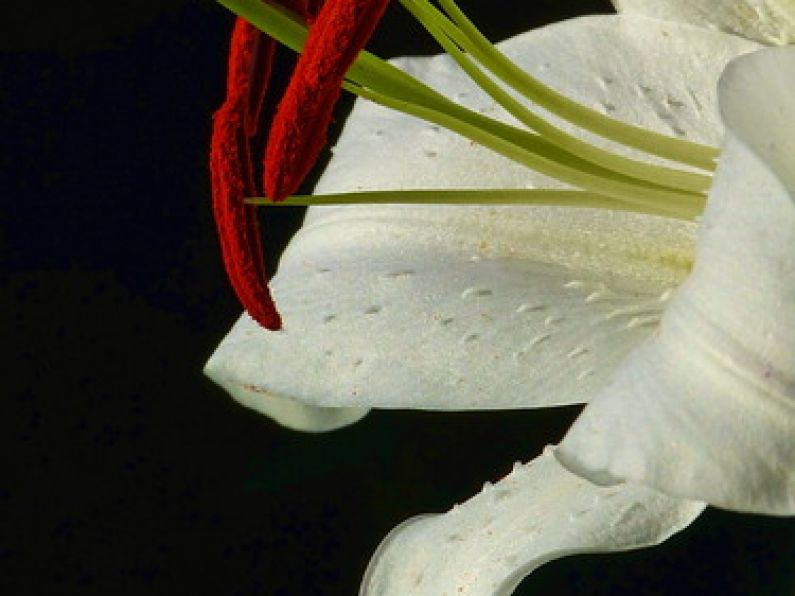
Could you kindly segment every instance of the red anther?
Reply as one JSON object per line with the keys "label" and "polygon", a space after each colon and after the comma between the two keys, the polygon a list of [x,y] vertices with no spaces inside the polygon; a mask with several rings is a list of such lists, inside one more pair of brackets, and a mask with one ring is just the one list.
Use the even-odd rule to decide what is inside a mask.
{"label": "red anther", "polygon": [[305,46],[286,91],[279,105],[270,131],[265,155],[264,184],[268,197],[276,201],[282,200],[296,191],[314,164],[326,141],[326,130],[332,119],[334,106],[339,96],[345,74],[371,36],[388,4],[388,0],[327,0],[323,5],[311,29]]}
{"label": "red anther", "polygon": [[248,75],[247,91],[245,100],[244,125],[246,136],[250,138],[255,137],[260,127],[261,111],[270,78],[277,43],[273,39],[257,34],[253,42]]}
{"label": "red anther", "polygon": [[220,238],[223,260],[229,280],[238,298],[251,317],[267,329],[276,330],[281,327],[281,321],[269,291],[262,253],[262,249],[256,208],[244,202],[244,198],[251,195],[251,162],[245,142],[242,115],[230,106],[225,105],[214,115],[211,161],[213,200],[213,209]]}
{"label": "red anther", "polygon": [[[281,327],[281,322],[268,288],[263,256],[256,208],[244,202],[245,197],[256,195],[252,164],[247,136],[256,134],[256,123],[250,119],[258,114],[260,105],[267,84],[273,52],[267,43],[260,43],[260,32],[242,19],[237,19],[233,31],[229,60],[226,100],[214,116],[210,163],[212,182],[213,209],[221,244],[222,257],[229,280],[239,300],[252,318],[268,329],[276,330]],[[253,65],[265,70],[259,78],[251,77]]]}
{"label": "red anther", "polygon": [[[264,327],[271,330],[280,330],[281,321],[268,287],[268,279],[265,269],[256,207],[246,203],[244,198],[257,195],[249,140],[256,135],[260,124],[260,113],[270,76],[276,43],[239,17],[233,31],[229,56],[226,99],[214,116],[210,163],[212,182],[213,210],[219,234],[224,265],[231,284],[238,298],[251,317]],[[309,21],[313,19],[324,0],[283,0],[279,2]],[[361,42],[363,46],[375,25],[375,21]],[[341,72],[342,76],[356,55],[358,49]],[[372,11],[359,10],[366,15]],[[344,58],[348,54],[337,52]]]}

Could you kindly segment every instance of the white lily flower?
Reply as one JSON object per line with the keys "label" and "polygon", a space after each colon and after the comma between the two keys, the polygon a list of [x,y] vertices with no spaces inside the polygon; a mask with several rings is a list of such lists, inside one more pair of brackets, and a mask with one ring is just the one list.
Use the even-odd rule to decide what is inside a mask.
{"label": "white lily flower", "polygon": [[[244,314],[207,364],[206,372],[237,399],[289,427],[316,432],[358,421],[371,407],[453,410],[543,407],[592,401],[556,452],[543,455],[453,511],[400,526],[382,543],[366,575],[362,594],[505,594],[540,563],[575,552],[623,550],[658,543],[695,520],[707,502],[723,507],[777,514],[795,513],[795,259],[795,182],[790,165],[795,159],[793,90],[793,49],[756,53],[731,67],[720,92],[727,137],[696,248],[696,223],[652,215],[573,207],[489,206],[354,206],[313,208],[283,257],[271,287],[285,325],[280,332],[265,331]],[[576,19],[518,36],[499,46],[516,64],[568,97],[649,129],[717,146],[725,134],[717,109],[717,80],[729,61],[762,46],[736,35],[647,16],[684,20],[697,13],[708,24],[766,42],[792,39],[793,11],[780,3],[751,0],[730,5],[759,10],[756,23],[725,9],[711,19],[704,2],[621,2],[632,14]],[[559,188],[565,186],[438,128],[365,102],[358,102],[315,193],[417,188]],[[398,61],[399,66],[458,102],[502,120],[511,119],[446,56]],[[568,472],[556,461],[593,482],[617,485],[601,488]],[[609,145],[588,134],[588,142]]]}

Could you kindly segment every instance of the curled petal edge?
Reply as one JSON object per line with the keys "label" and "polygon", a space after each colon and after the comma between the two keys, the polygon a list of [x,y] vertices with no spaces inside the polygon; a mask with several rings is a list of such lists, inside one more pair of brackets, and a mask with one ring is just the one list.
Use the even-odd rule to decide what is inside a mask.
{"label": "curled petal edge", "polygon": [[497,596],[511,594],[523,579],[540,565],[557,558],[582,553],[625,551],[658,544],[689,525],[705,508],[703,503],[671,498],[643,487],[630,485],[601,488],[566,471],[548,450],[527,465],[516,464],[512,472],[494,485],[485,485],[482,492],[444,514],[413,517],[395,528],[384,540],[376,551],[364,576],[359,596],[404,596],[410,594],[463,594],[469,596]]}

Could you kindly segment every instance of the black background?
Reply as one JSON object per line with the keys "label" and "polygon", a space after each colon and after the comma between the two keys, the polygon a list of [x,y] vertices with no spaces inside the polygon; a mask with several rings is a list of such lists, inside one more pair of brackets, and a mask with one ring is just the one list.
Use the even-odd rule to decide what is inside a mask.
{"label": "black background", "polygon": [[[373,413],[356,426],[314,437],[287,431],[236,404],[200,374],[203,363],[240,312],[223,275],[210,212],[207,161],[210,115],[222,100],[230,15],[211,1],[15,2],[7,4],[0,32],[0,148],[2,313],[5,343],[0,488],[0,592],[7,594],[353,594],[372,550],[391,527],[414,514],[443,510],[477,492],[484,480],[497,480],[518,459],[526,461],[561,436],[579,409],[487,414]],[[545,565],[523,584],[520,594],[795,594],[795,526],[792,521],[711,511],[660,548],[617,555],[576,557]],[[497,39],[564,16],[611,10],[606,1],[528,2],[462,2],[486,32]],[[395,3],[370,47],[383,56],[436,51]],[[301,218],[300,209],[269,211],[266,232],[270,264]],[[276,86],[290,66],[285,53]]]}

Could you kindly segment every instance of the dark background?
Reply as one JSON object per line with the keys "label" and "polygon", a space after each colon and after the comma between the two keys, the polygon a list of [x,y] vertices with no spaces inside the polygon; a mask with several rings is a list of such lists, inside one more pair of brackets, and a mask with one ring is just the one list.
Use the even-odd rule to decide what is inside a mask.
{"label": "dark background", "polygon": [[[531,460],[545,444],[559,440],[579,409],[487,414],[373,413],[357,425],[331,434],[311,436],[286,431],[238,405],[201,375],[202,364],[239,314],[219,260],[210,208],[207,161],[210,115],[222,100],[230,15],[211,1],[31,2],[7,1],[0,30],[0,147],[2,312],[5,343],[0,490],[0,591],[4,594],[353,594],[372,551],[391,527],[414,514],[444,510],[478,491],[484,480],[502,477],[516,459]],[[521,594],[795,594],[795,526],[793,522],[710,510],[694,525],[659,548],[618,555],[576,557],[546,565],[523,584]],[[609,4],[595,0],[528,2],[461,2],[493,39],[566,16],[610,10]],[[436,49],[395,4],[370,47],[385,56]],[[271,264],[300,219],[300,209],[268,211],[267,242]]]}

